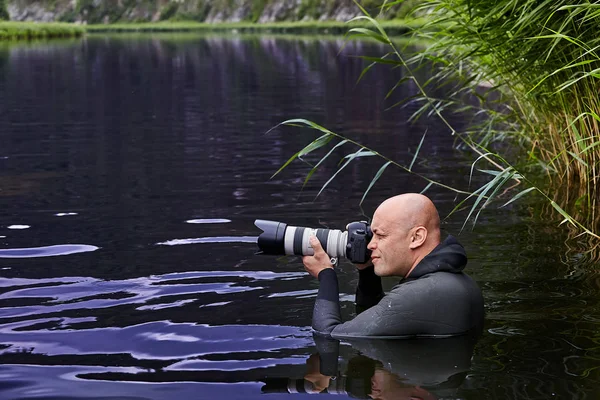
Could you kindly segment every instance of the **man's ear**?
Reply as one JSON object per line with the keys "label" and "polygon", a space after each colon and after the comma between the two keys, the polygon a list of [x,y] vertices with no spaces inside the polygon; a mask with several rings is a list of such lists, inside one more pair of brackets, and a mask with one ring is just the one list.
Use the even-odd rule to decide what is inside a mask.
{"label": "man's ear", "polygon": [[424,226],[418,226],[413,229],[413,230],[410,243],[409,248],[414,250],[424,244],[427,238],[427,230]]}

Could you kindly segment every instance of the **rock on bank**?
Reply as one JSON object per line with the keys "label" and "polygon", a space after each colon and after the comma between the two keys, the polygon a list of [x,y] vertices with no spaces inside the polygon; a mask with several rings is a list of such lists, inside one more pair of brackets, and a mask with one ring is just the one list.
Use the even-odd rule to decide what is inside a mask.
{"label": "rock on bank", "polygon": [[[187,0],[169,1],[137,0],[45,0],[41,1],[25,0],[0,0],[0,7],[4,4],[11,21],[41,21],[48,22],[55,21],[89,23],[143,22],[167,20],[193,20],[201,22],[238,22],[242,21],[263,22],[315,20],[332,20],[345,21],[361,13],[352,0]],[[371,11],[375,11],[379,0],[368,0],[361,3]]]}

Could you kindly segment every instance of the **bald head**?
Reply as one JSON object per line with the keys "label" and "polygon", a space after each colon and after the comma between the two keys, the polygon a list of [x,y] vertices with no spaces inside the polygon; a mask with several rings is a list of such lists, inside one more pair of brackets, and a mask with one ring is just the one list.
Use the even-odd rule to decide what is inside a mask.
{"label": "bald head", "polygon": [[392,197],[384,201],[375,212],[387,214],[389,218],[395,220],[400,228],[408,230],[418,226],[422,226],[427,229],[429,238],[436,246],[440,241],[440,222],[439,215],[435,206],[429,198],[421,194],[413,193],[407,193]]}
{"label": "bald head", "polygon": [[371,225],[373,236],[367,247],[372,251],[371,259],[375,267],[375,273],[380,276],[408,276],[415,266],[440,243],[440,220],[436,207],[429,198],[421,194],[409,193],[392,197],[384,201],[375,211]]}

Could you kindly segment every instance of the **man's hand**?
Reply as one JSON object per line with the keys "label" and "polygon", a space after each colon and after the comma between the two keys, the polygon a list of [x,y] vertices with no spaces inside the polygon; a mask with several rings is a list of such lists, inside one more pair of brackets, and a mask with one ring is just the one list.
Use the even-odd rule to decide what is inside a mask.
{"label": "man's hand", "polygon": [[332,266],[329,255],[324,251],[319,241],[315,236],[311,236],[309,240],[310,240],[310,244],[314,251],[314,256],[303,256],[302,260],[306,270],[309,274],[316,278],[323,269],[329,268],[333,268],[333,264]]}

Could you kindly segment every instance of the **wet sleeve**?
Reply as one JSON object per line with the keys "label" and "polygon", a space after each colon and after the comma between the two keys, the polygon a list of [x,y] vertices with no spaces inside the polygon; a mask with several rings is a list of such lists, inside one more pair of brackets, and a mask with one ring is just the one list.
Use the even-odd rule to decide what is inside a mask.
{"label": "wet sleeve", "polygon": [[[319,288],[313,311],[312,328],[319,333],[329,335],[334,328],[342,323],[339,299],[339,286],[336,271],[332,268],[328,268],[321,271],[318,276],[319,282]],[[381,284],[381,278],[375,275],[373,266],[359,272],[359,282],[357,287],[356,304],[357,308],[362,307],[361,311],[374,306],[382,299],[384,295]]]}
{"label": "wet sleeve", "polygon": [[333,267],[320,272],[318,276],[320,284],[313,312],[312,327],[316,333],[337,338],[355,338],[396,336],[409,332],[412,328],[410,322],[415,316],[414,302],[410,300],[415,296],[404,297],[401,293],[391,292],[378,303],[349,321],[342,323],[339,300],[339,289],[337,275]]}
{"label": "wet sleeve", "polygon": [[374,265],[359,271],[359,280],[356,291],[356,313],[359,314],[364,311],[377,304],[385,295],[382,287],[381,278],[374,273]]}
{"label": "wet sleeve", "polygon": [[319,288],[313,311],[312,327],[316,332],[329,335],[335,326],[341,324],[341,315],[339,301],[339,289],[337,275],[333,268],[326,268],[320,272],[318,276],[319,282]]}

